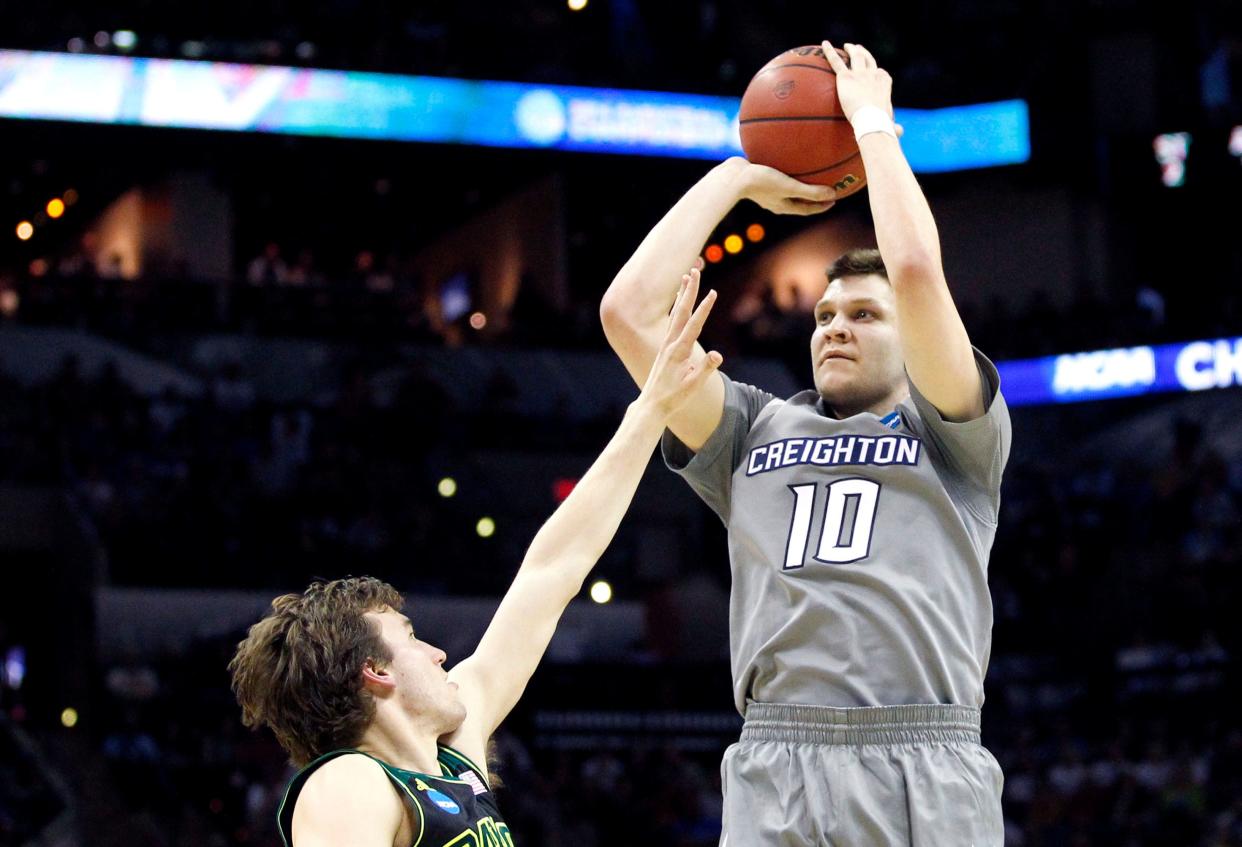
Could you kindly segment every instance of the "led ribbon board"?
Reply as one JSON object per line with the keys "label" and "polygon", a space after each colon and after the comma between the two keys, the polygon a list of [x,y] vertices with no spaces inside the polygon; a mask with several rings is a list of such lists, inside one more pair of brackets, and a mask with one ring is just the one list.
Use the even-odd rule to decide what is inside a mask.
{"label": "led ribbon board", "polygon": [[[736,98],[674,93],[528,84],[239,64],[0,50],[0,117],[370,139],[378,139],[720,160],[741,153],[737,119],[740,101]],[[903,147],[915,171],[936,172],[1021,163],[1029,160],[1029,120],[1026,102],[1017,100],[932,110],[897,110],[896,118],[905,128]]]}
{"label": "led ribbon board", "polygon": [[1242,337],[1094,351],[998,363],[1005,397],[1010,406],[1089,401],[1152,393],[1198,391],[1242,385]]}

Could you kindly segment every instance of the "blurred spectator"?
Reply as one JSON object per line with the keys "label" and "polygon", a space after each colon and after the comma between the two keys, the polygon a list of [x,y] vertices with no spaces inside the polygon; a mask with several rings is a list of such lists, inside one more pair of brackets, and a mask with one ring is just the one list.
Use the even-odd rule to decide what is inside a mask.
{"label": "blurred spectator", "polygon": [[289,272],[286,264],[282,257],[280,245],[274,242],[268,242],[262,252],[248,263],[246,273],[246,280],[253,285],[285,284],[289,277]]}

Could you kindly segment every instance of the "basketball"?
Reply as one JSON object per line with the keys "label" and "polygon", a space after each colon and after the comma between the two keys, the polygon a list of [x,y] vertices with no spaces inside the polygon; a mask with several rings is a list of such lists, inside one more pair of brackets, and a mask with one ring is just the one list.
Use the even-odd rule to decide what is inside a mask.
{"label": "basketball", "polygon": [[[741,144],[748,159],[752,162],[773,167],[803,182],[833,186],[839,199],[858,191],[867,183],[861,156],[849,121],[842,111],[836,92],[836,77],[820,46],[805,46],[788,50],[770,61],[754,75],[742,98],[739,116]],[[838,53],[849,63],[847,54],[838,48]]]}

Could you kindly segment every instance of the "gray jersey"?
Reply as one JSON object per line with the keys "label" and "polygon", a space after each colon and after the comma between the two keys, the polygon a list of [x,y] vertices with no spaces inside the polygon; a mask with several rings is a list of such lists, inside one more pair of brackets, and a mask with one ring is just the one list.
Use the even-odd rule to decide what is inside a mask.
{"label": "gray jersey", "polygon": [[724,414],[716,430],[696,455],[667,431],[662,445],[666,463],[681,474],[727,525],[732,573],[730,643],[736,706],[743,714],[748,701],[833,706],[867,706],[933,703],[981,706],[991,641],[992,610],[986,568],[998,517],[1001,475],[1009,452],[1012,429],[994,365],[976,350],[987,413],[967,423],[947,423],[916,389],[886,418],[865,412],[840,421],[827,415],[816,391],[805,391],[786,401],[726,378]]}

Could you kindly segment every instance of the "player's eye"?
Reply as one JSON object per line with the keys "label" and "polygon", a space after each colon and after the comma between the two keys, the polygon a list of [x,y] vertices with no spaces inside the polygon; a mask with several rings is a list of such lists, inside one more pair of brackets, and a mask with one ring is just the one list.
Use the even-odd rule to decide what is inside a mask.
{"label": "player's eye", "polygon": [[827,312],[822,312],[818,317],[818,323],[823,324],[830,323],[833,317],[833,313]]}
{"label": "player's eye", "polygon": [[869,310],[859,310],[856,314],[856,319],[863,319],[874,316]]}

